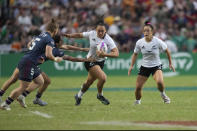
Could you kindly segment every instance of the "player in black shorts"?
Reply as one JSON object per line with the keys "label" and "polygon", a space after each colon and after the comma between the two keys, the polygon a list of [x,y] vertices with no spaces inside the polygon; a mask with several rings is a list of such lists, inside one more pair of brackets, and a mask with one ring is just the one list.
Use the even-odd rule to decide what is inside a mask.
{"label": "player in black shorts", "polygon": [[[119,52],[117,47],[115,43],[111,37],[106,33],[106,29],[105,25],[102,22],[97,25],[96,26],[96,30],[94,30],[87,32],[71,34],[65,34],[66,37],[71,38],[84,38],[84,37],[89,39],[90,49],[88,53],[87,58],[91,57],[96,58],[96,62],[86,62],[84,63],[85,67],[88,72],[88,76],[86,81],[85,81],[81,87],[80,91],[75,95],[75,105],[80,105],[82,98],[83,95],[89,88],[94,82],[96,80],[98,80],[97,85],[98,92],[97,95],[97,99],[103,103],[104,105],[108,105],[110,104],[109,100],[104,97],[103,94],[103,88],[107,78],[107,76],[103,70],[105,59],[105,57],[110,57],[115,58],[119,56]],[[97,47],[97,45],[101,44],[106,44],[107,47],[109,52],[104,52],[100,50],[98,52]]]}
{"label": "player in black shorts", "polygon": [[128,71],[128,75],[130,75],[134,65],[137,58],[138,53],[142,53],[143,58],[141,67],[137,77],[135,95],[136,99],[134,103],[135,104],[141,104],[142,90],[143,86],[151,74],[153,74],[152,75],[154,79],[157,84],[158,89],[160,92],[160,94],[164,102],[164,103],[168,104],[171,102],[169,97],[166,95],[164,85],[162,69],[162,65],[159,54],[160,54],[161,51],[165,51],[166,55],[167,54],[169,62],[169,68],[173,70],[175,73],[175,70],[172,64],[170,52],[169,52],[166,44],[160,39],[154,36],[153,35],[154,29],[150,22],[146,21],[144,26],[143,29],[143,31],[144,37],[140,39],[136,42],[136,44],[133,55],[132,54],[131,65]]}

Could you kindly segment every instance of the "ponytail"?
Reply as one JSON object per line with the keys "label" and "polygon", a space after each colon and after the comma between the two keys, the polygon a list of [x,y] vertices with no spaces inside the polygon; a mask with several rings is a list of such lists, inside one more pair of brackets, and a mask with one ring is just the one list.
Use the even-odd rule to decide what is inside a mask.
{"label": "ponytail", "polygon": [[51,20],[47,25],[46,30],[51,32],[52,33],[56,31],[58,29],[56,28],[60,28],[59,27],[57,23],[53,17]]}

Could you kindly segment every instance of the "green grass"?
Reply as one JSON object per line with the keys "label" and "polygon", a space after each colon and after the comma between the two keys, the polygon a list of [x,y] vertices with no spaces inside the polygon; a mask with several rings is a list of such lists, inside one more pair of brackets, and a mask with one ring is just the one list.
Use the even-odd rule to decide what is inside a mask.
{"label": "green grass", "polygon": [[[95,82],[91,88],[95,90],[89,90],[84,96],[80,106],[75,106],[74,95],[79,91],[57,91],[60,89],[80,88],[81,84],[86,80],[86,77],[51,77],[52,82],[51,84],[43,96],[42,99],[48,102],[47,107],[41,107],[32,103],[36,93],[36,91],[32,92],[26,99],[26,101],[28,108],[21,108],[17,102],[15,102],[11,105],[12,111],[6,111],[0,110],[0,130],[9,129],[31,130],[36,129],[42,130],[43,129],[53,130],[58,129],[64,129],[74,130],[72,129],[85,130],[96,129],[100,130],[104,129],[109,130],[138,129],[191,129],[188,127],[150,127],[134,125],[101,125],[95,124],[93,125],[81,124],[81,122],[110,122],[114,121],[126,123],[128,122],[161,121],[197,121],[197,105],[196,96],[197,90],[187,90],[183,91],[178,88],[197,87],[197,76],[180,76],[178,77],[170,77],[164,78],[166,88],[179,87],[174,90],[167,90],[166,94],[171,98],[172,102],[171,104],[164,104],[158,91],[146,90],[145,89],[156,87],[156,85],[152,78],[150,77],[144,88],[142,100],[142,104],[138,106],[133,106],[134,98],[134,90],[128,91],[119,90],[108,91],[104,91],[104,95],[110,100],[111,104],[108,106],[101,104],[96,98],[96,84]],[[108,76],[107,82],[104,89],[115,88],[134,88],[135,86],[136,77],[134,76],[129,77],[123,76]],[[31,113],[31,111],[37,111],[51,115],[53,118],[45,118]],[[19,83],[18,82],[10,88],[4,95],[3,99],[4,101],[12,89],[18,87]],[[2,86],[3,82],[8,78],[0,78],[0,86]]]}

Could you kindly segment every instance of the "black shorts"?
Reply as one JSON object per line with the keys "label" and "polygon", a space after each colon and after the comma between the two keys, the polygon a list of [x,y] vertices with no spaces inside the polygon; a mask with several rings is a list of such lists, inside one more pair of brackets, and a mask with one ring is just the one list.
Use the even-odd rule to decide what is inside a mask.
{"label": "black shorts", "polygon": [[162,65],[158,65],[160,66],[150,67],[151,68],[141,66],[138,74],[139,75],[147,77],[149,77],[151,73],[152,75],[152,77],[157,70],[162,70]]}
{"label": "black shorts", "polygon": [[104,65],[105,61],[100,61],[102,62],[84,62],[84,65],[87,71],[89,71],[90,68],[96,65],[99,65],[102,70],[104,67]]}
{"label": "black shorts", "polygon": [[21,80],[25,81],[30,82],[41,74],[41,71],[39,67],[35,65],[32,61],[28,60],[29,59],[22,58],[19,62],[17,67],[19,70],[19,80]]}

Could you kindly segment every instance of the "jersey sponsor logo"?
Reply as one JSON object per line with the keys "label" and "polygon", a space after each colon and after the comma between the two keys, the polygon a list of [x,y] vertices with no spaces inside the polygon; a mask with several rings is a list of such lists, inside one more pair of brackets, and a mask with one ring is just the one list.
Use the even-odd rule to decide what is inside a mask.
{"label": "jersey sponsor logo", "polygon": [[153,44],[152,49],[157,49],[156,45],[154,45]]}
{"label": "jersey sponsor logo", "polygon": [[91,40],[96,41],[96,39],[94,38]]}
{"label": "jersey sponsor logo", "polygon": [[95,63],[91,62],[90,61],[89,66],[94,66]]}

